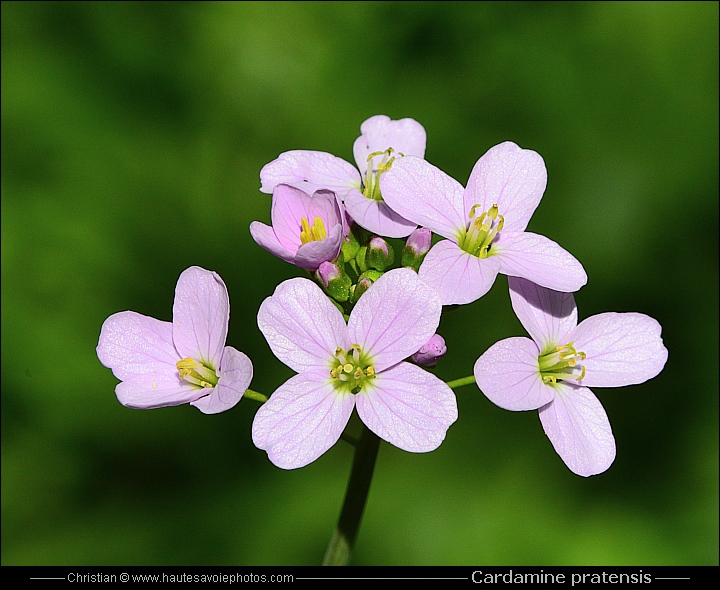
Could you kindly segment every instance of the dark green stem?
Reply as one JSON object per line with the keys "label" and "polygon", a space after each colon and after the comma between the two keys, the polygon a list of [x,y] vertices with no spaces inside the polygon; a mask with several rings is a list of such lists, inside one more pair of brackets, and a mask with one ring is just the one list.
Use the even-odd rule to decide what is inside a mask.
{"label": "dark green stem", "polygon": [[322,565],[348,565],[357,535],[370,488],[372,477],[380,443],[380,439],[363,424],[363,430],[357,444],[348,486],[338,524],[334,531],[323,560]]}

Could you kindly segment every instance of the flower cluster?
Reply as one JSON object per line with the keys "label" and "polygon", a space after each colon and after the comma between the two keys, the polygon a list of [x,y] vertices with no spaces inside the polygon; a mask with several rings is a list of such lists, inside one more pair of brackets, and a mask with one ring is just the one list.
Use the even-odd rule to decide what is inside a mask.
{"label": "flower cluster", "polygon": [[436,450],[459,415],[452,386],[429,371],[448,352],[443,338],[438,332],[443,306],[470,304],[489,292],[499,272],[508,276],[512,308],[532,338],[516,337],[500,341],[480,355],[474,367],[474,380],[488,399],[505,410],[538,410],[542,426],[558,454],[573,472],[586,477],[606,470],[615,458],[615,443],[606,413],[589,387],[615,387],[641,383],[659,374],[668,358],[657,321],[640,313],[603,313],[579,322],[573,294],[588,282],[582,263],[550,238],[526,230],[547,186],[547,172],[541,155],[508,141],[493,147],[477,160],[465,187],[425,160],[426,132],[417,121],[377,115],[365,121],[353,146],[355,165],[329,153],[301,150],[284,152],[260,170],[261,192],[272,194],[271,225],[254,220],[249,230],[257,245],[305,271],[306,276],[283,281],[259,308],[257,323],[275,357],[296,372],[268,398],[249,390],[253,367],[246,355],[226,345],[230,299],[219,275],[194,266],[181,274],[177,287],[172,322],[162,322],[130,311],[112,315],[103,325],[97,350],[100,360],[122,381],[115,389],[121,404],[138,409],[190,403],[208,414],[230,409],[244,396],[264,402],[253,418],[252,440],[279,468],[299,468],[317,459],[340,439],[354,410],[369,431],[409,453]]}

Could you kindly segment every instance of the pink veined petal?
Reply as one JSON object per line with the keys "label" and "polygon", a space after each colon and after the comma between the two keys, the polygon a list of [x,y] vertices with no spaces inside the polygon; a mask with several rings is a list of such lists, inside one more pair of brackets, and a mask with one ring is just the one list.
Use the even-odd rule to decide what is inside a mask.
{"label": "pink veined petal", "polygon": [[137,375],[118,384],[115,389],[118,400],[124,406],[136,409],[151,409],[178,405],[188,403],[208,394],[212,389],[208,388],[202,389],[180,379],[177,369],[173,367],[174,371],[168,367],[156,372]]}
{"label": "pink veined petal", "polygon": [[360,417],[367,427],[381,438],[402,449],[411,452],[427,452],[436,449],[442,442],[450,425],[456,421],[458,414],[455,394],[447,385],[434,375],[412,364],[403,362],[377,375],[373,380],[366,382],[366,387],[356,395],[356,406]]}
{"label": "pink veined petal", "polygon": [[539,373],[538,360],[539,350],[537,344],[528,338],[514,337],[497,342],[478,358],[474,366],[474,373],[478,387],[491,402],[504,409],[514,411],[523,411],[537,409],[553,400],[555,393],[553,388],[543,383]]}
{"label": "pink veined petal", "polygon": [[547,176],[545,165],[541,156],[532,150],[525,150],[511,142],[504,142],[490,149],[476,163],[471,173],[464,196],[464,212],[468,213],[473,205],[480,204],[480,211],[486,211],[495,204],[503,217],[505,230],[523,232],[539,203],[546,188]]}
{"label": "pink veined petal", "polygon": [[512,232],[503,230],[492,244],[490,252],[501,261],[500,272],[507,275],[525,278],[539,285],[556,291],[573,292],[578,290],[587,283],[587,276],[580,262],[556,243],[544,236],[528,232]]}
{"label": "pink veined petal", "polygon": [[357,224],[371,232],[385,237],[398,238],[405,237],[411,234],[417,226],[412,222],[407,220],[391,209],[387,203],[365,197],[359,190],[354,189],[348,192],[345,197],[345,206],[348,213]]}
{"label": "pink veined petal", "polygon": [[371,358],[375,371],[379,372],[409,357],[428,341],[435,332],[439,324],[442,305],[437,293],[418,278],[417,274],[411,269],[401,268],[384,273],[362,296],[352,310],[348,323],[348,333],[351,344],[359,344],[363,351]]}
{"label": "pink veined petal", "polygon": [[273,192],[271,213],[272,227],[281,245],[290,252],[295,253],[301,244],[300,234],[302,230],[301,220],[304,216],[312,226],[313,220],[308,211],[311,198],[310,194],[298,188],[285,184],[276,186]]}
{"label": "pink veined petal", "polygon": [[276,357],[282,362],[297,372],[302,372],[313,368],[328,369],[328,375],[335,350],[339,347],[345,349],[349,348],[346,325],[342,315],[318,286],[310,280],[302,278],[285,280],[275,290],[274,294],[263,301],[258,312],[258,326]]}
{"label": "pink veined petal", "polygon": [[568,341],[563,337],[577,325],[577,309],[573,294],[555,291],[542,287],[524,278],[509,276],[508,281],[512,306],[519,320],[542,351],[548,346],[557,346]]}
{"label": "pink veined petal", "polygon": [[216,369],[221,359],[227,335],[229,319],[229,298],[225,284],[217,273],[194,266],[183,271],[177,283],[173,308],[173,339],[176,349],[182,358],[190,357],[209,365]]}
{"label": "pink veined petal", "polygon": [[280,184],[291,184],[301,188],[306,185],[306,192],[311,194],[319,189],[328,189],[338,194],[339,198],[344,198],[345,193],[353,187],[360,188],[361,180],[359,173],[351,164],[331,154],[324,152],[305,150],[292,150],[281,154],[277,159],[265,165],[260,172],[261,184],[261,192],[272,193],[274,188]]}
{"label": "pink veined petal", "polygon": [[658,375],[666,363],[668,354],[661,337],[661,325],[654,319],[641,313],[620,313],[608,312],[589,317],[581,322],[574,331],[567,335],[567,341],[573,341],[575,349],[583,352],[588,356],[582,363],[587,373],[581,382],[583,386],[605,387],[616,387],[642,383]]}
{"label": "pink veined petal", "polygon": [[443,305],[464,304],[477,300],[489,291],[493,284],[500,269],[500,262],[497,257],[492,257],[481,259],[462,250],[457,244],[450,240],[442,240],[433,246],[426,256],[419,270],[420,278],[440,293]]}
{"label": "pink veined petal", "polygon": [[421,158],[410,156],[406,156],[395,161],[390,169],[380,176],[380,187],[383,198],[392,209],[403,217],[418,225],[426,227],[442,236],[457,241],[459,232],[464,231],[469,221],[463,208],[463,186],[442,171]]}
{"label": "pink veined petal", "polygon": [[539,416],[544,430],[556,451],[570,470],[578,475],[586,477],[604,472],[614,461],[616,452],[615,441],[605,410],[591,390],[563,382],[557,384],[555,400],[539,409]]}
{"label": "pink veined petal", "polygon": [[311,225],[316,216],[322,218],[326,228],[330,228],[337,224],[346,225],[346,219],[344,213],[342,204],[335,193],[329,190],[322,189],[314,192],[308,202],[308,219]]}
{"label": "pink veined petal", "polygon": [[362,176],[366,175],[368,154],[393,148],[397,157],[398,153],[405,155],[424,157],[426,144],[426,132],[421,124],[410,118],[406,118],[394,121],[384,115],[376,115],[363,122],[361,126],[361,136],[354,141],[353,151],[356,162]]}
{"label": "pink veined petal", "polygon": [[250,225],[250,232],[253,239],[259,246],[281,259],[291,264],[295,264],[295,257],[294,253],[286,249],[279,241],[273,228],[259,221],[253,221]]}
{"label": "pink veined petal", "polygon": [[328,370],[327,374],[319,372],[302,373],[291,378],[278,388],[256,414],[252,426],[253,443],[260,449],[267,451],[269,459],[277,466],[286,469],[295,469],[309,464],[328,450],[339,438],[347,424],[355,404],[355,396],[335,389],[331,383]]}
{"label": "pink veined petal", "polygon": [[107,318],[103,324],[97,348],[98,357],[102,364],[111,369],[117,378],[124,381],[143,374],[174,373],[179,378],[175,363],[182,358],[176,350],[172,340],[172,323],[162,321],[130,311],[115,313]]}
{"label": "pink veined petal", "polygon": [[299,247],[293,262],[298,266],[312,271],[316,270],[323,262],[332,261],[336,259],[340,253],[342,245],[343,235],[343,225],[339,224],[327,229],[327,238],[319,241],[311,241]]}
{"label": "pink veined petal", "polygon": [[253,367],[249,358],[243,353],[227,345],[224,350],[218,374],[219,378],[217,385],[211,390],[209,394],[190,403],[206,414],[216,414],[232,408],[240,401],[250,384],[253,374]]}

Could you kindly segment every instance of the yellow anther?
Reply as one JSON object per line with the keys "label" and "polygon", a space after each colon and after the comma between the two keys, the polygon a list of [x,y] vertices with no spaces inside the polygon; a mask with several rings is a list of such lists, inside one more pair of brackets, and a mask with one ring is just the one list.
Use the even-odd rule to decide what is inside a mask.
{"label": "yellow anther", "polygon": [[316,216],[314,220],[314,224],[312,228],[312,234],[315,241],[320,241],[326,238],[327,236],[323,221],[321,217]]}
{"label": "yellow anther", "polygon": [[497,204],[494,204],[488,211],[488,216],[492,218],[493,220],[497,218],[498,212],[498,208]]}
{"label": "yellow anther", "polygon": [[353,375],[356,380],[361,378],[362,376],[363,378],[364,373],[362,368],[358,367]]}
{"label": "yellow anther", "polygon": [[348,363],[343,366],[343,371],[348,374],[353,372],[354,366],[350,363]]}
{"label": "yellow anther", "polygon": [[372,153],[367,156],[367,161],[370,162],[372,158],[376,157],[377,156],[383,155],[385,152],[381,151],[377,151]]}
{"label": "yellow anther", "polygon": [[314,241],[320,241],[326,238],[327,236],[323,220],[319,217],[315,217],[313,221],[313,226],[311,227],[307,218],[304,217],[300,219],[301,227],[300,237],[302,245]]}
{"label": "yellow anther", "polygon": [[337,348],[336,349],[334,355],[337,356],[338,356],[343,353],[343,349],[339,347]]}
{"label": "yellow anther", "polygon": [[375,372],[373,366],[371,365],[366,368],[365,373],[366,376],[374,376],[375,374]]}
{"label": "yellow anther", "polygon": [[182,359],[176,362],[176,367],[180,370],[189,370],[193,369],[197,366],[197,362],[192,358],[188,357],[189,358]]}

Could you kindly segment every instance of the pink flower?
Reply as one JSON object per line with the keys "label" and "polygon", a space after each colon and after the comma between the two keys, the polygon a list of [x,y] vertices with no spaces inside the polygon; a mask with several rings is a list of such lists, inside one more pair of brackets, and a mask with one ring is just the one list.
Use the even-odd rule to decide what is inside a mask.
{"label": "pink flower", "polygon": [[346,219],[341,205],[333,192],[326,190],[318,190],[311,196],[302,190],[286,184],[282,184],[274,188],[271,213],[272,227],[258,221],[251,222],[250,233],[257,244],[287,262],[312,271],[317,270],[321,263],[334,260],[339,255],[346,226]]}
{"label": "pink flower", "polygon": [[587,282],[587,276],[580,263],[556,243],[543,236],[524,231],[545,190],[547,177],[544,162],[536,152],[522,149],[512,142],[506,142],[492,148],[480,158],[474,167],[465,190],[455,179],[420,158],[408,157],[396,161],[388,172],[381,177],[383,197],[390,207],[406,218],[446,238],[433,246],[426,256],[419,270],[420,277],[439,291],[444,305],[469,303],[483,296],[491,287],[498,273],[526,278],[546,287],[560,291],[576,291]]}
{"label": "pink flower", "polygon": [[441,303],[436,293],[425,285],[411,269],[396,269],[386,273],[364,293],[352,311],[346,325],[341,313],[312,281],[300,278],[284,281],[262,304],[258,313],[258,324],[274,354],[285,364],[299,373],[280,386],[256,414],[252,430],[253,441],[257,447],[266,451],[273,464],[286,469],[299,468],[317,459],[339,439],[355,407],[368,428],[384,440],[410,452],[428,452],[440,446],[448,428],[457,418],[457,405],[453,391],[437,377],[415,365],[402,361],[419,349],[434,333],[440,320]]}
{"label": "pink flower", "polygon": [[361,126],[361,135],[355,142],[353,148],[357,169],[344,160],[325,152],[302,150],[295,150],[282,153],[277,159],[264,166],[260,174],[262,192],[271,193],[278,184],[284,183],[292,185],[311,193],[319,189],[328,189],[336,193],[343,201],[348,213],[357,224],[374,233],[388,237],[406,237],[415,229],[416,225],[396,213],[383,201],[378,182],[381,175],[402,155],[424,156],[426,140],[425,130],[417,121],[407,118],[395,121],[384,115],[377,115],[366,120]]}
{"label": "pink flower", "polygon": [[661,326],[653,318],[637,313],[604,313],[592,316],[577,324],[577,311],[572,294],[553,291],[539,286],[525,279],[509,277],[510,295],[515,313],[532,338],[516,337],[503,340],[490,347],[476,362],[474,372],[478,386],[493,403],[505,409],[517,411],[539,409],[539,416],[545,432],[559,455],[573,472],[582,476],[598,474],[608,469],[615,457],[615,442],[607,416],[599,401],[588,387],[616,387],[641,383],[658,375],[665,365],[668,354],[660,336]]}
{"label": "pink flower", "polygon": [[229,319],[229,300],[226,286],[218,274],[195,266],[185,270],[180,276],[177,284],[173,309],[173,322],[165,322],[130,311],[119,312],[109,317],[103,324],[97,348],[98,359],[121,381],[116,388],[116,394],[120,403],[130,408],[147,409],[190,403],[206,414],[218,413],[229,409],[239,402],[251,382],[253,371],[251,362],[246,355],[225,344]]}

